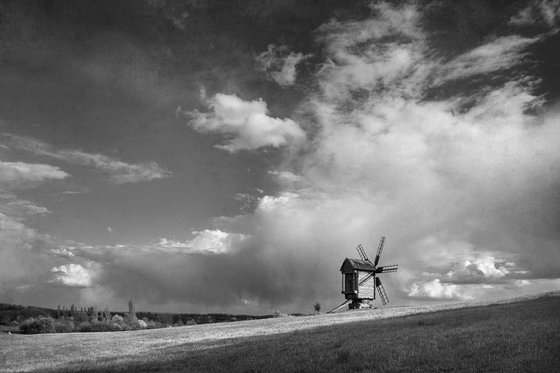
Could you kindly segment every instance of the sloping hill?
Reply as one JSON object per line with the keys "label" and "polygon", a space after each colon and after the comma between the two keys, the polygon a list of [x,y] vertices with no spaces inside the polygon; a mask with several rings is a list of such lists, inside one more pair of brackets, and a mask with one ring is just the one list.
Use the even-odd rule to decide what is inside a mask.
{"label": "sloping hill", "polygon": [[46,335],[3,335],[0,340],[0,371],[209,371],[239,372],[246,371],[391,371],[554,371],[560,364],[560,295],[556,293],[530,299],[512,300],[494,304],[461,304],[355,311],[329,315],[290,317],[233,323],[201,325],[131,332],[54,334]]}

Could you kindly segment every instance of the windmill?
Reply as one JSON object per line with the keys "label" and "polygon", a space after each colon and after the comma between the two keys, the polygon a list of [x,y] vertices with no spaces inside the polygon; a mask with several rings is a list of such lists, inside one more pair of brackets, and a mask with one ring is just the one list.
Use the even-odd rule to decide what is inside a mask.
{"label": "windmill", "polygon": [[383,250],[385,241],[385,237],[382,236],[373,263],[368,257],[361,243],[356,248],[361,259],[352,259],[346,258],[343,263],[340,270],[342,274],[342,292],[345,296],[346,300],[343,304],[329,312],[333,312],[350,302],[349,308],[360,308],[371,307],[370,302],[375,299],[378,293],[384,306],[390,301],[378,275],[382,273],[389,273],[398,271],[398,265],[378,266],[381,254]]}

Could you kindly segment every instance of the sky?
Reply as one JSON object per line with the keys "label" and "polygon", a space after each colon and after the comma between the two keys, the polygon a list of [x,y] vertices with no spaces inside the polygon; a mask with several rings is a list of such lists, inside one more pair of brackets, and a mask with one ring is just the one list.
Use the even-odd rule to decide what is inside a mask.
{"label": "sky", "polygon": [[560,289],[560,279],[560,1],[545,0],[525,1],[247,1],[1,1],[0,6],[0,302],[51,307],[71,304],[124,310],[132,298],[138,310],[164,312],[221,312],[251,314],[310,312],[317,301],[326,310],[342,302],[340,265],[346,257],[357,258],[356,246],[361,243],[372,258],[381,236],[387,237],[380,265],[399,264],[399,272],[380,276],[392,306],[499,299]]}

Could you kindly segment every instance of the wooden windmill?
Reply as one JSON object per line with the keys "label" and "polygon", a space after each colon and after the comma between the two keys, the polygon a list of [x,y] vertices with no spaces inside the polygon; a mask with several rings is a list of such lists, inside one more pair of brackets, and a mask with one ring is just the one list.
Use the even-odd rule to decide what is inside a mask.
{"label": "wooden windmill", "polygon": [[334,310],[338,309],[350,302],[349,308],[367,308],[371,307],[370,302],[376,298],[378,293],[384,306],[390,301],[378,275],[382,273],[396,272],[399,265],[378,266],[380,258],[384,245],[385,237],[381,237],[376,256],[373,262],[367,257],[364,249],[361,244],[356,247],[361,259],[352,259],[346,258],[343,263],[340,270],[342,274],[342,292],[345,296],[346,302]]}

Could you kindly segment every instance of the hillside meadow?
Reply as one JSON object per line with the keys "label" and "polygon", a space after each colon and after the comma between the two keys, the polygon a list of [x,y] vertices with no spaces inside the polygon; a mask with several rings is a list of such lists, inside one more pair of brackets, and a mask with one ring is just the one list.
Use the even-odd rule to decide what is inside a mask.
{"label": "hillside meadow", "polygon": [[531,299],[512,300],[494,304],[452,304],[423,307],[406,307],[356,311],[300,317],[293,317],[126,332],[28,335],[0,335],[0,372],[145,372],[150,371],[173,372],[338,372],[342,371],[361,372],[449,372],[453,371],[478,372],[556,372],[560,366],[560,297],[558,292]]}

